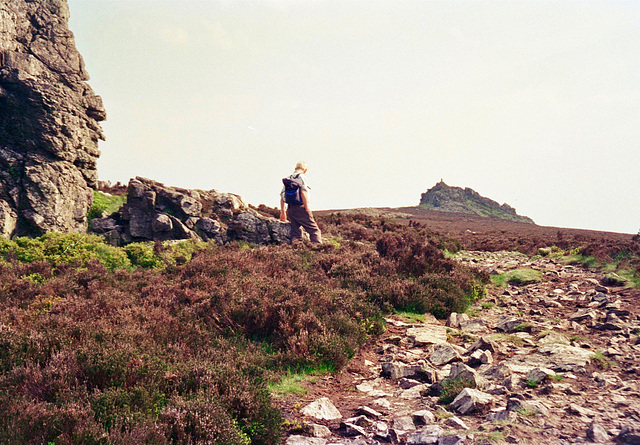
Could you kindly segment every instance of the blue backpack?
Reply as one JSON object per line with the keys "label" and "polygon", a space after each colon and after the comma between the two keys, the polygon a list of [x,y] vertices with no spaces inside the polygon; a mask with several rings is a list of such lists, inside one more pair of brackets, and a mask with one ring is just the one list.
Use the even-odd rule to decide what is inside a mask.
{"label": "blue backpack", "polygon": [[285,188],[284,193],[284,199],[287,204],[299,206],[304,204],[301,197],[301,188],[304,184],[297,174],[296,176],[282,179]]}

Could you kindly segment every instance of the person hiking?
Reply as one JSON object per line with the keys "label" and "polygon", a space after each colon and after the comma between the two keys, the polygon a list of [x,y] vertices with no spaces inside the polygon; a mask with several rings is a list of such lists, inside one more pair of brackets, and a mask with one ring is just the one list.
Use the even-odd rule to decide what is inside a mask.
{"label": "person hiking", "polygon": [[302,236],[301,227],[309,234],[311,242],[316,243],[322,243],[321,232],[309,206],[309,193],[310,187],[307,183],[307,179],[305,175],[308,169],[306,163],[301,161],[296,164],[294,173],[287,178],[283,179],[284,186],[280,195],[280,220],[285,221],[289,220],[291,224],[291,241],[300,240]]}

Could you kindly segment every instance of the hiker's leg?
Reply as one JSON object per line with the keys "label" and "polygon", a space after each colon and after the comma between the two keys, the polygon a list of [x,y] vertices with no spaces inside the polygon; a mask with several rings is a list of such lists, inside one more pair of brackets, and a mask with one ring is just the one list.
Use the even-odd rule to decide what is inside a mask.
{"label": "hiker's leg", "polygon": [[316,243],[322,243],[321,232],[318,225],[313,217],[311,216],[303,209],[303,215],[299,220],[301,224],[309,235],[311,242]]}
{"label": "hiker's leg", "polygon": [[287,216],[290,222],[291,237],[291,241],[300,240],[302,236],[301,230],[300,229],[301,225],[299,219],[298,212],[296,211],[298,206],[289,205],[287,209]]}

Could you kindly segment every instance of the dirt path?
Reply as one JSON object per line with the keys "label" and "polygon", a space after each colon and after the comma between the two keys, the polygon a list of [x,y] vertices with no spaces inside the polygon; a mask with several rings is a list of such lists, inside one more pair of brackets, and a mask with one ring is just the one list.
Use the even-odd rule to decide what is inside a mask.
{"label": "dirt path", "polygon": [[[640,444],[640,300],[638,290],[602,285],[603,274],[543,258],[531,258],[515,253],[464,252],[457,260],[496,274],[523,269],[535,270],[541,281],[490,288],[487,297],[462,315],[453,314],[446,323],[427,317],[419,324],[397,317],[387,319],[387,332],[373,344],[363,349],[344,372],[338,375],[321,377],[305,384],[307,394],[283,396],[280,400],[287,417],[288,432],[283,443],[304,445],[400,443],[419,444],[473,444],[496,443],[541,444],[612,443]],[[307,405],[324,397],[339,411],[331,418],[329,407],[319,413],[301,413]]]}

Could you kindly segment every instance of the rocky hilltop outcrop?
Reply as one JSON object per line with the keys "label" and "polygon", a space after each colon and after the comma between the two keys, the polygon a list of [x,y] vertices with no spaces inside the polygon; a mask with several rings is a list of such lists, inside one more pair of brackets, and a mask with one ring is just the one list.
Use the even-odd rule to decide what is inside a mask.
{"label": "rocky hilltop outcrop", "polygon": [[24,0],[0,1],[0,234],[5,236],[24,235],[38,235],[48,231],[81,232],[87,229],[87,212],[93,200],[92,188],[97,182],[96,162],[99,155],[98,140],[104,137],[99,122],[107,118],[101,98],[95,94],[86,82],[88,78],[81,55],[76,51],[73,35],[68,28],[69,10],[65,0],[30,1]]}
{"label": "rocky hilltop outcrop", "polygon": [[158,241],[192,239],[207,241],[212,240],[220,244],[235,240],[256,244],[285,243],[289,242],[290,236],[289,224],[263,215],[247,206],[240,196],[226,193],[170,187],[146,178],[137,177],[128,183],[126,203],[114,214],[91,220],[91,231],[103,235],[111,244],[120,245],[140,241]]}
{"label": "rocky hilltop outcrop", "polygon": [[505,203],[501,205],[490,199],[482,196],[472,189],[468,188],[453,187],[446,184],[441,180],[441,181],[421,195],[420,204],[421,207],[440,211],[466,213],[489,217],[496,217],[513,221],[528,223],[535,223],[532,219],[525,216],[518,215],[514,208]]}

